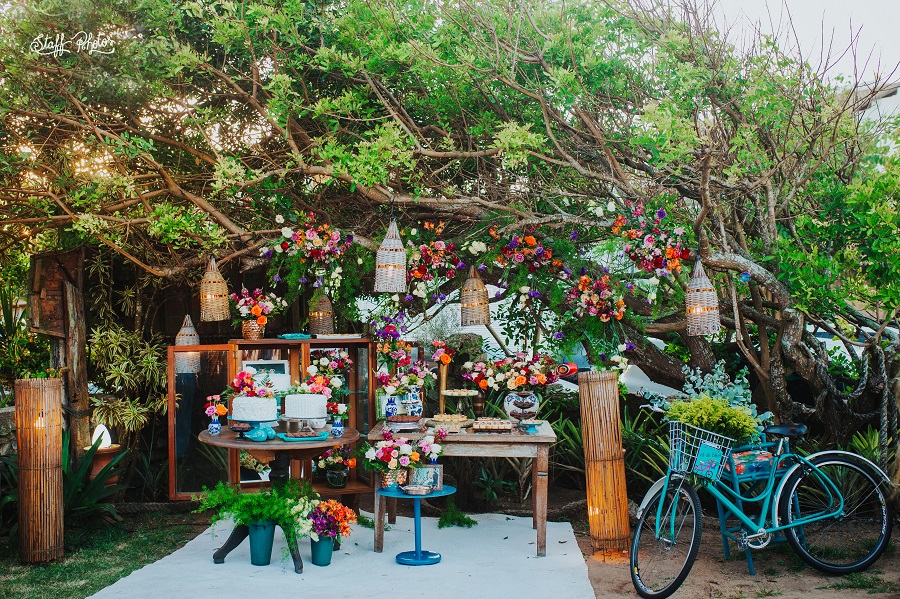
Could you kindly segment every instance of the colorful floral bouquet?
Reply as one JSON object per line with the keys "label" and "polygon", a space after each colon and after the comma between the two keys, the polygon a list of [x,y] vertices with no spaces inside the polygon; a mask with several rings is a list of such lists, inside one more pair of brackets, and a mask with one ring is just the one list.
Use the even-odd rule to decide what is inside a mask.
{"label": "colorful floral bouquet", "polygon": [[289,502],[290,527],[295,538],[301,538],[313,535],[314,524],[310,516],[320,503],[319,495],[312,496],[302,496],[288,500]]}
{"label": "colorful floral bouquet", "polygon": [[375,446],[363,445],[362,452],[366,469],[384,472],[390,472],[398,470],[407,470],[421,465],[421,455],[410,441],[404,437],[394,438],[389,429],[382,429],[383,440],[376,442]]}
{"label": "colorful floral bouquet", "polygon": [[[409,248],[407,268],[407,281],[410,285],[410,293],[414,296],[420,297],[423,301],[431,294],[433,300],[444,299],[434,292],[439,284],[432,283],[437,279],[452,279],[467,266],[457,255],[455,244],[435,238],[444,230],[444,223],[440,222],[436,225],[432,222],[426,221],[423,226],[422,238],[419,243],[415,243],[411,240],[406,241]],[[411,237],[420,235],[417,229],[413,229],[409,231]]]}
{"label": "colorful floral bouquet", "polygon": [[[334,389],[340,387],[343,383],[339,378],[331,379],[320,374],[316,374],[313,370],[308,378],[299,384],[291,387],[288,391],[289,394],[320,394],[330,399],[334,393]],[[310,366],[309,372],[313,366]]]}
{"label": "colorful floral bouquet", "polygon": [[556,364],[553,358],[546,355],[536,354],[529,359],[525,353],[519,352],[516,356],[493,362],[466,362],[463,366],[463,378],[471,381],[482,390],[491,389],[495,391],[506,389],[513,391],[539,390],[557,381]]}
{"label": "colorful floral bouquet", "polygon": [[418,441],[417,446],[423,456],[433,464],[443,453],[443,448],[439,441],[446,437],[446,430],[442,428],[438,428],[435,435],[429,435],[424,437]]}
{"label": "colorful floral bouquet", "polygon": [[353,469],[356,465],[356,460],[349,446],[341,445],[325,451],[316,460],[316,464],[317,468],[327,470],[339,470],[345,467]]}
{"label": "colorful floral bouquet", "polygon": [[265,293],[260,289],[255,289],[251,292],[245,288],[239,293],[233,293],[229,296],[230,300],[231,310],[236,322],[245,321],[254,321],[261,326],[267,324],[268,316],[284,311],[288,305],[286,301],[272,294]]}
{"label": "colorful floral bouquet", "polygon": [[422,359],[411,364],[399,373],[399,380],[402,387],[419,387],[425,390],[431,387],[437,378],[437,374],[433,372],[428,368]]}
{"label": "colorful floral bouquet", "polygon": [[398,376],[397,374],[392,375],[384,372],[380,372],[376,376],[379,386],[376,392],[381,395],[402,395],[408,392],[408,385],[404,384]]}
{"label": "colorful floral bouquet", "polygon": [[[296,229],[286,226],[281,229],[282,238],[272,246],[261,249],[261,255],[274,260],[276,272],[282,264],[289,268],[289,283],[299,286],[307,284],[310,278],[314,278],[313,286],[337,290],[340,286],[342,275],[342,268],[338,265],[353,243],[353,235],[344,235],[339,229],[327,224],[316,224],[314,213],[309,212],[305,221]],[[282,278],[280,274],[276,274],[272,277],[278,282]],[[284,218],[280,216],[275,219],[280,224],[284,223]]]}
{"label": "colorful floral bouquet", "polygon": [[239,372],[230,385],[227,391],[236,396],[246,396],[273,397],[275,393],[270,383],[260,385],[253,379],[256,373],[256,369],[249,367],[244,370]]}
{"label": "colorful floral bouquet", "polygon": [[217,416],[223,416],[227,414],[227,406],[221,402],[221,395],[212,395],[207,397],[207,403],[205,407],[205,414],[210,417]]}
{"label": "colorful floral bouquet", "polygon": [[[346,350],[318,350],[311,352],[310,366],[306,371],[312,375],[321,375],[329,379],[333,392],[332,398],[337,399],[343,397],[349,392],[345,383],[353,363]],[[337,387],[332,383],[338,382]]]}
{"label": "colorful floral bouquet", "polygon": [[357,519],[356,513],[351,509],[336,501],[330,499],[318,503],[309,514],[308,518],[311,522],[311,531],[309,535],[313,541],[319,541],[321,537],[327,537],[334,538],[338,536],[348,537],[351,531],[350,524],[355,523]]}
{"label": "colorful floral bouquet", "polygon": [[594,279],[584,273],[578,280],[574,286],[567,292],[567,299],[574,307],[576,316],[581,317],[586,315],[599,317],[602,322],[607,322],[612,319],[621,320],[625,313],[625,304],[621,295],[616,293],[608,274],[598,279]]}
{"label": "colorful floral bouquet", "polygon": [[445,365],[449,365],[451,363],[453,355],[457,354],[456,350],[450,348],[444,340],[436,340],[431,343],[435,350],[432,356],[432,361]]}
{"label": "colorful floral bouquet", "polygon": [[[534,272],[542,268],[560,269],[564,266],[562,260],[553,257],[554,253],[552,248],[546,246],[534,236],[534,230],[529,228],[523,233],[517,233],[512,235],[508,242],[501,246],[499,254],[496,259],[497,265],[504,266],[511,264],[522,264],[526,266],[529,272]],[[496,228],[492,227],[488,233],[496,239],[501,239]]]}
{"label": "colorful floral bouquet", "polygon": [[690,257],[690,250],[683,245],[684,227],[676,227],[670,232],[663,230],[663,221],[668,217],[664,208],[657,209],[649,221],[643,204],[639,202],[631,205],[631,216],[619,215],[613,223],[612,232],[627,239],[622,251],[637,267],[646,272],[661,277],[667,276],[672,272],[681,270],[681,260]]}
{"label": "colorful floral bouquet", "polygon": [[348,417],[348,404],[332,402],[326,403],[327,413],[332,416],[336,420],[340,420],[342,421]]}
{"label": "colorful floral bouquet", "polygon": [[410,362],[409,350],[410,344],[402,340],[402,335],[408,331],[405,323],[405,312],[401,310],[392,315],[376,315],[370,323],[374,331],[373,335],[376,343],[376,347],[379,363],[391,366],[407,366]]}

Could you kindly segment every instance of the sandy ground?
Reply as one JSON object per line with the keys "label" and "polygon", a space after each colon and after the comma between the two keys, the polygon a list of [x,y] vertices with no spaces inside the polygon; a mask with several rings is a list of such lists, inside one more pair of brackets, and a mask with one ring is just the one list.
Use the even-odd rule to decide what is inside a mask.
{"label": "sandy ground", "polygon": [[[700,553],[685,584],[673,595],[673,599],[749,599],[767,597],[782,597],[786,599],[853,599],[857,598],[900,599],[900,551],[896,550],[900,531],[895,523],[892,545],[876,564],[861,576],[851,579],[828,577],[804,565],[787,544],[775,545],[753,553],[757,576],[750,576],[742,553],[737,555],[733,545],[731,559],[725,560],[717,525],[707,517],[704,522]],[[576,535],[588,566],[589,576],[597,598],[618,597],[639,598],[629,576],[627,555],[591,555],[590,536],[582,532]],[[862,588],[834,588],[833,585],[845,585],[851,584]]]}

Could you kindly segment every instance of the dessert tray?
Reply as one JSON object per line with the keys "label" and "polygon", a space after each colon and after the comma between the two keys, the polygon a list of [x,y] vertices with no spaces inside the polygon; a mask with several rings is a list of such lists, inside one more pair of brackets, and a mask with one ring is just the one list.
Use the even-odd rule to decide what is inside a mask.
{"label": "dessert tray", "polygon": [[469,389],[448,389],[441,391],[442,395],[450,397],[473,397],[478,395],[478,391]]}
{"label": "dessert tray", "polygon": [[425,423],[429,426],[444,428],[447,433],[459,433],[461,429],[471,427],[475,421],[462,414],[438,414],[428,419]]}
{"label": "dessert tray", "polygon": [[472,426],[473,433],[511,433],[514,427],[513,422],[496,418],[480,418],[475,420]]}
{"label": "dessert tray", "polygon": [[417,416],[403,415],[389,416],[385,422],[385,427],[394,432],[412,432],[419,431],[422,427],[421,418]]}
{"label": "dessert tray", "polygon": [[[329,438],[329,432],[318,432],[311,434],[307,432],[298,432],[296,433],[279,433],[275,435],[283,441],[288,442],[320,441]],[[292,435],[302,435],[300,436],[290,436]]]}

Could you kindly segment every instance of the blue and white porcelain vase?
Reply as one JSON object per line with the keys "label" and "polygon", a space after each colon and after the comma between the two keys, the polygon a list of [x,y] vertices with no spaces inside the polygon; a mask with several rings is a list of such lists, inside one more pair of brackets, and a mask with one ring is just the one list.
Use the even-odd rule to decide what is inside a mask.
{"label": "blue and white porcelain vase", "polygon": [[418,386],[411,386],[407,396],[403,403],[408,415],[413,416],[421,416],[424,410],[421,398],[421,388]]}
{"label": "blue and white porcelain vase", "polygon": [[221,432],[221,425],[219,421],[218,415],[213,415],[210,423],[207,428],[209,435],[214,436],[218,436]]}
{"label": "blue and white porcelain vase", "polygon": [[338,418],[335,418],[331,428],[331,435],[334,437],[341,437],[344,433],[345,427],[344,427],[342,419]]}
{"label": "blue and white porcelain vase", "polygon": [[396,396],[390,395],[385,398],[385,408],[384,406],[385,417],[387,418],[395,416],[399,413],[399,408]]}
{"label": "blue and white porcelain vase", "polygon": [[522,392],[512,392],[507,395],[504,400],[504,407],[510,419],[514,421],[533,419],[536,417],[540,405],[539,398],[533,392],[527,391]]}

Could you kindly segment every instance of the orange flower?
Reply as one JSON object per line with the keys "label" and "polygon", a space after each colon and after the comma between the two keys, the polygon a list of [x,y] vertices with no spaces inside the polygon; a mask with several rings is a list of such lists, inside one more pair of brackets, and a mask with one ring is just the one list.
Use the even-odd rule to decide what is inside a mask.
{"label": "orange flower", "polygon": [[217,404],[215,410],[216,408],[216,414],[220,416],[222,416],[226,415],[228,411],[227,407],[223,404]]}
{"label": "orange flower", "polygon": [[520,375],[515,378],[514,383],[516,386],[520,386],[526,384],[527,380],[525,376]]}
{"label": "orange flower", "polygon": [[536,240],[534,236],[527,236],[523,238],[525,242],[528,246],[535,246],[536,244]]}
{"label": "orange flower", "polygon": [[349,458],[346,463],[349,468],[354,468],[356,465],[356,458]]}
{"label": "orange flower", "polygon": [[253,316],[260,316],[262,313],[262,308],[257,304],[258,305],[254,305],[250,312]]}
{"label": "orange flower", "polygon": [[546,384],[547,380],[547,378],[545,374],[541,373],[537,373],[536,375],[537,381],[538,379],[539,384]]}
{"label": "orange flower", "polygon": [[419,453],[415,451],[411,453],[409,457],[412,462],[418,462],[420,458],[420,457]]}
{"label": "orange flower", "polygon": [[267,316],[263,315],[261,315],[256,319],[256,323],[261,326],[263,326],[267,324]]}
{"label": "orange flower", "polygon": [[451,356],[445,353],[440,356],[440,360],[442,364],[450,364],[451,360]]}
{"label": "orange flower", "polygon": [[485,379],[481,379],[483,380],[479,381],[478,386],[482,389],[486,389],[488,386],[487,380]]}
{"label": "orange flower", "polygon": [[624,312],[623,311],[619,311],[614,314],[616,320],[620,320],[623,318],[624,314]]}
{"label": "orange flower", "polygon": [[433,230],[435,227],[433,222],[427,221],[424,224],[424,228],[427,230]]}
{"label": "orange flower", "polygon": [[562,267],[563,263],[562,260],[558,259],[553,259],[552,264],[553,267],[558,268]]}

